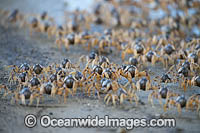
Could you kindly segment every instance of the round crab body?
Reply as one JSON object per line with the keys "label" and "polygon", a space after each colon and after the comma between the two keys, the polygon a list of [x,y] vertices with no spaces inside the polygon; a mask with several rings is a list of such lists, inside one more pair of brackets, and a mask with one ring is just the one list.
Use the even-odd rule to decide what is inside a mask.
{"label": "round crab body", "polygon": [[106,91],[109,92],[107,91],[112,90],[112,83],[110,79],[104,78],[101,80],[101,87],[102,85],[101,91]]}
{"label": "round crab body", "polygon": [[41,73],[43,69],[43,67],[39,64],[35,64],[33,67],[33,72],[34,70],[35,74],[41,74]]}
{"label": "round crab body", "polygon": [[50,95],[53,87],[51,83],[48,83],[44,86],[44,90],[46,94]]}
{"label": "round crab body", "polygon": [[40,81],[37,79],[39,78],[33,77],[30,81],[32,87],[36,86],[40,84]]}
{"label": "round crab body", "polygon": [[177,103],[180,104],[181,108],[185,107],[186,105],[187,100],[186,99],[184,95],[180,95],[182,96],[178,96],[176,100]]}
{"label": "round crab body", "polygon": [[104,70],[103,73],[105,75],[107,75],[107,78],[111,78],[112,77],[112,73],[110,69],[108,68]]}
{"label": "round crab body", "polygon": [[136,44],[134,48],[135,48],[135,49],[138,54],[142,54],[144,50],[144,47],[142,45],[138,44]]}
{"label": "round crab body", "polygon": [[64,80],[64,82],[67,88],[72,88],[74,83],[74,77],[73,79],[72,75],[67,76]]}
{"label": "round crab body", "polygon": [[76,72],[74,78],[77,80],[81,80],[83,78],[83,74],[81,72],[77,71]]}
{"label": "round crab body", "polygon": [[128,65],[125,70],[125,73],[129,72],[130,73],[132,78],[135,77],[135,73],[136,67],[132,65]]}
{"label": "round crab body", "polygon": [[31,24],[33,28],[39,27],[38,26],[38,20],[35,18],[34,17],[31,21]]}
{"label": "round crab body", "polygon": [[152,56],[153,58],[154,52],[153,51],[149,51],[146,55],[146,57],[147,61],[151,62],[152,60]]}
{"label": "round crab body", "polygon": [[146,85],[147,81],[148,81],[146,77],[142,77],[139,81],[140,89],[142,90],[146,90]]}
{"label": "round crab body", "polygon": [[50,81],[52,82],[57,81],[57,75],[56,74],[52,74],[50,77]]}
{"label": "round crab body", "polygon": [[171,55],[173,53],[174,49],[172,45],[170,44],[169,44],[165,46],[164,49],[165,53],[169,55]]}
{"label": "round crab body", "polygon": [[30,89],[28,87],[24,87],[20,92],[20,95],[24,95],[25,99],[30,99],[31,93]]}
{"label": "round crab body", "polygon": [[96,58],[97,54],[95,52],[91,52],[89,55],[89,59],[94,60]]}
{"label": "round crab body", "polygon": [[75,34],[71,33],[73,34],[68,34],[67,37],[66,37],[69,43],[70,44],[74,44],[75,40]]}
{"label": "round crab body", "polygon": [[102,74],[103,70],[101,66],[97,65],[98,66],[95,66],[93,70],[94,70],[94,72],[98,73],[100,76]]}
{"label": "round crab body", "polygon": [[19,74],[19,78],[21,82],[25,82],[26,81],[26,77],[27,73],[25,72],[23,72]]}
{"label": "round crab body", "polygon": [[165,87],[163,87],[159,89],[159,93],[161,97],[165,99],[167,97],[168,89]]}
{"label": "round crab body", "polygon": [[129,60],[129,64],[132,65],[137,66],[138,62],[136,58],[130,57]]}

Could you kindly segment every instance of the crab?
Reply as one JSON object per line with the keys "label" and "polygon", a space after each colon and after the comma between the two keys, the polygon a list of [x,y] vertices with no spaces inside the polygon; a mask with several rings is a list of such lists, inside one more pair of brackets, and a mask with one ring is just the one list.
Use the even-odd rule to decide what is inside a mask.
{"label": "crab", "polygon": [[170,74],[165,73],[163,74],[162,75],[160,79],[160,82],[169,83],[171,80],[170,76],[168,75]]}
{"label": "crab", "polygon": [[140,55],[144,55],[142,54],[147,52],[146,51],[143,45],[139,43],[136,43],[136,45],[134,41],[132,45],[128,44],[124,46],[122,44],[122,51],[121,55],[122,61],[123,59],[124,61],[126,54],[133,54],[137,57]]}
{"label": "crab", "polygon": [[12,83],[17,81],[18,79],[19,78],[15,75],[17,74],[25,72],[29,75],[31,75],[31,72],[30,65],[26,63],[22,63],[24,64],[20,64],[22,65],[19,67],[15,65],[8,66],[8,68],[12,67],[12,69],[9,75],[9,80],[8,78],[9,83],[11,83],[12,85]]}
{"label": "crab", "polygon": [[87,81],[87,84],[85,88],[85,93],[89,95],[87,96],[91,96],[91,91],[93,91],[93,96],[97,96],[99,100],[100,98],[100,92],[101,94],[100,89],[101,85],[99,81],[95,82],[96,81]]}
{"label": "crab", "polygon": [[96,45],[98,48],[98,53],[101,54],[110,54],[108,53],[112,52],[111,47],[113,43],[112,38],[110,36],[106,35],[100,35],[96,34],[98,35],[93,35],[95,36],[91,38],[88,44],[89,48],[88,49],[89,51],[91,46],[92,47],[94,48]]}
{"label": "crab", "polygon": [[[87,56],[83,55],[79,58],[79,65],[80,67],[81,63],[85,65],[85,69],[91,66],[93,67],[95,64],[99,64],[97,63],[99,59],[99,57],[96,52],[92,51],[93,52],[89,52],[91,53]],[[85,62],[86,64],[87,65],[84,64]]]}
{"label": "crab", "polygon": [[5,84],[0,84],[0,92],[3,88],[4,92],[3,98],[4,97],[9,94],[12,93],[12,89],[11,91]]}
{"label": "crab", "polygon": [[153,91],[153,92],[149,94],[148,98],[149,104],[150,102],[152,106],[154,106],[153,99],[154,98],[158,99],[161,106],[162,104],[162,98],[165,99],[166,99],[168,94],[168,90],[167,87],[162,87],[158,90],[160,91],[154,90]]}
{"label": "crab", "polygon": [[122,66],[118,68],[118,71],[119,75],[120,75],[128,79],[131,84],[132,82],[132,78],[136,76],[135,75],[136,67],[132,65],[127,65],[129,66],[122,65]]}
{"label": "crab", "polygon": [[48,15],[49,14],[45,11],[43,12],[42,13],[40,17],[41,20],[43,20],[47,19]]}
{"label": "crab", "polygon": [[174,62],[173,58],[174,59],[173,55],[174,57],[173,52],[175,51],[175,47],[171,44],[168,44],[164,46],[161,50],[161,55],[163,55],[164,61],[164,66],[167,67],[169,63],[170,64],[173,64]]}
{"label": "crab", "polygon": [[191,109],[197,108],[196,109],[198,113],[200,110],[200,94],[195,94],[191,96],[190,96],[187,101],[186,106],[186,110]]}
{"label": "crab", "polygon": [[113,79],[113,80],[117,78],[118,76],[116,73],[116,72],[109,68],[108,68],[104,69],[104,71],[102,73],[102,77],[105,78],[103,77],[108,78]]}
{"label": "crab", "polygon": [[86,76],[85,78],[84,75],[79,71],[74,71],[69,74],[72,75],[75,81],[74,82],[75,85],[73,86],[75,87],[73,91],[73,93],[76,93],[76,88],[81,87],[82,92],[83,92],[82,88],[85,87]]}
{"label": "crab", "polygon": [[74,78],[72,74],[69,75],[65,77],[63,86],[57,90],[57,94],[60,95],[64,94],[64,101],[66,104],[67,97],[69,93],[73,96],[75,93],[76,95],[77,88],[79,84],[78,85],[78,81],[75,77]]}
{"label": "crab", "polygon": [[[15,90],[14,95],[11,100],[11,103],[17,102],[17,104],[20,99],[23,105],[26,105],[26,100],[30,99],[28,100],[30,100],[29,105],[31,105],[34,99],[39,96],[39,93],[35,91],[31,90],[30,89],[30,88],[26,86],[24,87],[18,92],[16,92]],[[39,102],[38,100],[37,103],[37,107],[39,103]]]}
{"label": "crab", "polygon": [[192,62],[194,61],[185,60],[181,65],[181,67],[184,67],[191,71],[190,73],[192,73],[189,75],[193,75],[194,72],[200,70],[200,66],[196,63]]}
{"label": "crab", "polygon": [[145,53],[141,58],[143,62],[143,63],[146,67],[147,63],[148,62],[149,62],[153,64],[154,65],[157,63],[155,62],[160,62],[164,63],[164,61],[162,57],[160,56],[155,52],[151,50],[147,51],[149,52],[146,51],[146,55]]}
{"label": "crab", "polygon": [[27,76],[27,72],[23,72],[19,74],[19,77],[18,75],[19,81],[18,79],[19,83],[21,83],[22,84],[27,82],[28,78]]}
{"label": "crab", "polygon": [[33,32],[34,31],[39,31],[39,29],[40,23],[38,19],[34,17],[34,19],[33,17],[29,25],[29,31],[30,29],[29,33],[31,37]]}
{"label": "crab", "polygon": [[135,84],[133,83],[132,78],[138,79],[139,78],[145,76],[150,80],[150,78],[147,72],[145,71],[140,71],[142,72],[138,71],[138,70],[135,66],[131,65],[123,66],[122,64],[122,66],[118,68],[117,72],[116,74],[118,78],[119,76],[120,75],[128,79],[129,83],[128,81],[127,84],[124,86],[128,86],[126,85],[131,84],[132,88],[135,88],[133,89],[137,90],[137,88]]}
{"label": "crab", "polygon": [[60,49],[61,46],[59,45],[64,44],[65,48],[68,50],[69,50],[69,46],[72,45],[74,45],[75,41],[75,38],[76,34],[74,33],[69,33],[71,34],[67,34],[66,36],[59,38],[60,39],[56,41],[56,43]]}
{"label": "crab", "polygon": [[194,85],[200,87],[200,76],[194,76],[191,81],[192,85]]}
{"label": "crab", "polygon": [[5,22],[3,20],[3,25],[6,25],[7,27],[7,22],[11,24],[17,24],[15,23],[19,22],[21,26],[23,23],[22,22],[24,21],[24,17],[22,13],[20,13],[18,9],[14,9],[12,12],[8,11],[4,12],[4,16],[6,17]]}
{"label": "crab", "polygon": [[[180,95],[175,93],[169,92],[167,94],[166,103],[164,105],[164,111],[166,111],[169,106],[169,109],[171,105],[174,106],[176,106],[179,114],[181,114],[181,108],[187,107],[186,106],[187,100],[184,95]],[[176,97],[176,100],[174,100],[174,97]]]}
{"label": "crab", "polygon": [[[47,83],[43,83],[39,88],[39,95],[37,95],[38,99],[37,98],[38,105],[39,103],[41,98],[44,98],[42,97],[43,95],[44,94],[51,95],[52,97],[56,94],[57,90],[57,88],[54,81],[54,83],[49,82]],[[29,103],[32,104],[32,101]]]}
{"label": "crab", "polygon": [[[57,37],[56,41],[59,41],[65,34],[66,36],[66,30],[62,27],[64,26],[61,25],[57,26],[56,31],[56,39]],[[57,43],[56,42],[56,44],[57,44]]]}
{"label": "crab", "polygon": [[47,33],[48,37],[48,38],[53,35],[56,34],[56,27],[54,23],[53,19],[44,19],[44,20],[39,17],[35,16],[33,16],[31,20],[28,24],[29,28],[29,33],[31,37],[33,32],[34,31],[43,33]]}
{"label": "crab", "polygon": [[96,80],[100,80],[101,78],[101,76],[103,72],[103,68],[99,65],[95,65],[92,70],[90,75],[89,75],[87,79],[88,79],[88,80],[92,78],[94,80],[96,77]]}
{"label": "crab", "polygon": [[74,32],[79,31],[80,27],[80,25],[75,21],[77,20],[73,19],[67,23],[67,27],[69,31],[70,32]]}
{"label": "crab", "polygon": [[90,39],[94,37],[94,35],[90,34],[88,30],[86,30],[84,31],[79,34],[75,36],[75,41],[74,39],[75,44],[86,44]]}
{"label": "crab", "polygon": [[61,63],[61,68],[66,69],[76,68],[76,66],[72,64],[70,60],[68,58],[64,58],[62,62]]}
{"label": "crab", "polygon": [[54,23],[49,21],[43,21],[45,22],[41,22],[40,26],[39,29],[40,27],[40,32],[45,33],[47,33],[49,39],[52,35],[54,35],[56,31],[56,27]]}
{"label": "crab", "polygon": [[110,66],[110,62],[108,58],[104,56],[100,56],[98,62],[99,65],[104,68],[108,68]]}
{"label": "crab", "polygon": [[198,65],[198,55],[195,53],[190,53],[188,56],[188,60],[193,63],[197,63]]}
{"label": "crab", "polygon": [[37,75],[41,74],[43,70],[43,67],[39,64],[35,64],[33,67],[33,72]]}
{"label": "crab", "polygon": [[129,59],[129,64],[132,65],[137,66],[138,65],[138,61],[137,58],[131,57]]}
{"label": "crab", "polygon": [[110,83],[110,87],[109,90],[107,86],[107,90],[104,90],[108,92],[107,93],[104,98],[104,103],[105,101],[108,106],[109,103],[111,99],[114,106],[116,106],[116,100],[120,102],[120,104],[122,104],[124,100],[125,99],[129,99],[130,103],[132,103],[132,98],[134,97],[136,104],[137,107],[139,99],[138,97],[135,93],[135,92],[131,90],[127,91],[126,91],[125,87],[124,87],[118,83],[116,82],[118,81],[113,81]]}
{"label": "crab", "polygon": [[138,82],[137,80],[136,87],[138,91],[142,90],[145,91],[150,89],[151,87],[151,85],[150,80],[146,77],[142,77]]}

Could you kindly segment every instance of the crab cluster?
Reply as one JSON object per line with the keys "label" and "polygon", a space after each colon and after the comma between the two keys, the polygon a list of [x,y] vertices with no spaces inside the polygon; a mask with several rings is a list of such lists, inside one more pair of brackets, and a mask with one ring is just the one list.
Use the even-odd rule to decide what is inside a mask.
{"label": "crab cluster", "polygon": [[[14,89],[9,87],[5,85],[0,85],[1,89],[4,89],[4,97],[9,95],[13,96],[11,102],[14,103],[14,102],[19,103],[20,99],[22,104],[26,104],[28,100],[30,106],[36,98],[37,102],[37,106],[41,103],[40,99],[49,95],[53,99],[56,97],[63,97],[65,103],[69,95],[73,96],[77,94],[77,93],[81,93],[88,96],[92,96],[97,98],[101,101],[102,97],[107,105],[111,102],[115,107],[117,103],[118,104],[123,104],[124,101],[128,101],[132,104],[134,100],[136,107],[139,103],[139,97],[137,94],[138,91],[149,91],[148,101],[153,105],[153,98],[159,99],[160,103],[163,107],[165,111],[169,106],[173,105],[177,107],[179,112],[181,112],[181,108],[186,107],[189,109],[197,108],[199,111],[199,106],[200,100],[198,95],[191,96],[188,100],[182,95],[171,92],[167,87],[161,87],[160,83],[171,82],[171,78],[167,74],[163,74],[159,81],[157,81],[159,84],[157,85],[153,84],[150,76],[148,71],[141,71],[137,66],[131,65],[121,65],[115,64],[109,61],[109,59],[104,56],[100,56],[93,52],[92,52],[83,59],[81,56],[79,65],[73,64],[70,60],[66,58],[59,64],[55,64],[44,67],[39,64],[36,64],[32,66],[26,63],[24,63],[19,66],[8,66],[12,68],[11,70],[9,79],[10,85],[14,85],[17,87]],[[199,86],[199,76],[194,78],[195,85]],[[82,69],[80,69],[80,64],[85,67]],[[165,103],[163,104],[161,99],[165,99]],[[122,83],[122,81],[126,81],[126,83]],[[176,101],[173,97],[177,97]]]}
{"label": "crab cluster", "polygon": [[[118,103],[122,104],[126,98],[131,104],[133,100],[138,105],[139,98],[137,94],[138,91],[149,91],[148,101],[154,106],[153,98],[158,99],[165,110],[171,106],[176,106],[179,112],[181,112],[181,108],[186,107],[186,109],[195,109],[200,110],[200,103],[199,94],[195,94],[188,98],[181,93],[176,93],[166,86],[167,83],[178,83],[185,93],[189,87],[194,86],[200,87],[200,78],[199,74],[200,70],[200,47],[199,10],[200,2],[194,0],[186,1],[188,0],[177,1],[169,0],[168,2],[159,0],[151,0],[142,2],[129,0],[119,1],[114,0],[106,1],[99,0],[96,3],[92,12],[83,11],[65,12],[64,20],[69,20],[60,25],[56,24],[55,20],[46,12],[36,15],[20,13],[18,9],[11,12],[6,10],[0,10],[1,20],[1,24],[7,27],[9,24],[14,25],[19,25],[19,27],[28,27],[31,35],[35,32],[46,33],[48,37],[55,38],[56,45],[61,49],[63,44],[68,51],[71,45],[81,45],[89,51],[98,51],[92,52],[87,56],[81,56],[78,64],[74,64],[68,59],[64,59],[61,64],[55,64],[44,67],[39,64],[32,66],[25,63],[20,66],[11,66],[12,68],[9,79],[9,83],[17,85],[16,89],[11,89],[5,85],[0,86],[5,90],[4,96],[9,95],[13,95],[12,102],[21,100],[24,105],[28,98],[31,104],[36,98],[39,105],[42,96],[49,95],[53,98],[56,96],[63,96],[66,103],[68,95],[75,95],[78,91],[89,96],[94,95],[100,100],[102,96],[106,104],[112,103],[114,106]],[[161,65],[165,68],[166,72],[159,76],[153,78],[149,71],[145,68],[152,65]],[[120,53],[123,65],[116,64],[112,62],[106,57],[101,55],[109,54],[113,52]],[[90,30],[91,25],[100,25],[111,27],[106,29],[102,32]],[[149,17],[151,12],[157,12],[162,9],[166,15],[157,18]],[[176,9],[175,15],[172,15],[172,8]],[[126,85],[120,82],[125,79],[127,80]],[[189,15],[190,9],[193,9],[193,13]],[[81,66],[85,66],[81,70]]]}

